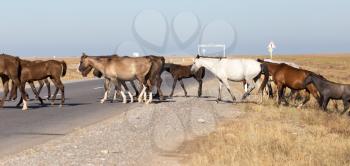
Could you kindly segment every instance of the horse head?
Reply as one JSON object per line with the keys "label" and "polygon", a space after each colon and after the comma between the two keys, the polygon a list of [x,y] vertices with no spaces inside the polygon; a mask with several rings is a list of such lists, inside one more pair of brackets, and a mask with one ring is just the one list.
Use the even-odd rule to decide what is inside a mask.
{"label": "horse head", "polygon": [[198,71],[202,66],[202,65],[198,63],[198,62],[200,58],[201,57],[197,54],[196,58],[193,59],[193,63],[191,67],[191,72],[194,73]]}
{"label": "horse head", "polygon": [[88,73],[92,70],[92,66],[88,64],[87,57],[88,59],[88,55],[87,55],[84,53],[82,53],[82,55],[80,59],[80,63],[78,68],[81,73],[82,73],[83,77],[86,77]]}

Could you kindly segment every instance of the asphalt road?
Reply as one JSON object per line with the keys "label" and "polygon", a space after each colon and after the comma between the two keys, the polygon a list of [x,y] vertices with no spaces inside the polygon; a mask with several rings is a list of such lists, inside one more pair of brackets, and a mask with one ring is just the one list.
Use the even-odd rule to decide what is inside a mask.
{"label": "asphalt road", "polygon": [[[9,154],[32,147],[33,146],[55,138],[63,136],[73,131],[77,128],[81,128],[102,121],[106,119],[120,114],[134,107],[142,105],[142,103],[124,104],[120,102],[111,103],[108,99],[104,104],[100,104],[100,100],[104,93],[103,84],[103,80],[93,80],[89,81],[81,81],[68,83],[64,83],[65,87],[65,94],[66,98],[64,106],[59,108],[60,100],[56,100],[56,105],[51,106],[49,101],[45,100],[46,106],[41,106],[38,101],[33,99],[34,96],[30,89],[26,90],[32,100],[27,103],[29,108],[27,112],[15,107],[18,101],[5,102],[4,108],[0,108],[0,157]],[[169,73],[165,72],[162,75],[163,79],[162,90],[165,95],[169,95],[173,80]],[[193,78],[183,80],[186,87],[193,86],[199,86]],[[183,92],[178,81],[175,91],[183,95]],[[40,94],[42,97],[47,96],[46,86]],[[213,76],[207,72],[204,81],[213,78]],[[51,87],[52,94],[55,89],[52,85]],[[174,99],[167,99],[168,102]],[[188,94],[192,96],[198,94]],[[61,95],[56,98],[60,99]],[[157,103],[156,99],[154,103]]]}
{"label": "asphalt road", "polygon": [[[21,108],[16,108],[15,105],[18,102],[5,102],[5,107],[0,109],[0,156],[18,151],[57,137],[63,136],[68,133],[73,131],[74,129],[90,125],[105,119],[119,114],[131,108],[131,107],[139,105],[139,103],[131,104],[123,104],[119,102],[110,103],[108,100],[103,104],[98,103],[103,94],[103,80],[94,80],[92,81],[88,81],[69,83],[65,84],[66,101],[62,108],[59,107],[60,100],[56,100],[56,105],[51,106],[49,101],[45,101],[46,105],[44,107],[40,105],[38,100],[32,100],[29,102],[29,108],[27,112],[22,111]],[[41,93],[41,97],[47,95],[46,86]],[[34,98],[33,94],[29,93],[30,97]],[[32,91],[27,89],[27,93]],[[59,99],[62,96],[58,96]]]}

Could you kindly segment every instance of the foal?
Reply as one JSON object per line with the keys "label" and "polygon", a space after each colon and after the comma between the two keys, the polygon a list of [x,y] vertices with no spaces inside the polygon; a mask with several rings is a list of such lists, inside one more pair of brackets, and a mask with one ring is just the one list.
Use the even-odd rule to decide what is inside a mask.
{"label": "foal", "polygon": [[190,78],[193,77],[197,81],[199,85],[198,90],[198,96],[199,98],[202,94],[202,85],[203,81],[202,81],[205,75],[205,68],[203,67],[199,68],[197,72],[192,73],[191,70],[192,65],[183,65],[168,63],[167,62],[164,66],[164,70],[168,72],[172,75],[173,79],[172,91],[171,92],[169,96],[172,97],[176,86],[177,81],[179,81],[181,86],[184,91],[185,97],[187,97],[187,92],[186,90],[183,82],[182,79]]}
{"label": "foal", "polygon": [[[319,104],[320,103],[322,103],[322,107],[325,112],[327,110],[327,106],[330,100],[330,99],[341,100],[342,100],[344,105],[344,109],[342,113],[340,114],[343,114],[349,109],[350,105],[350,84],[341,84],[333,82],[330,81],[321,76],[311,72],[305,80],[304,84],[307,85],[312,83],[317,89],[320,94]],[[350,111],[349,114],[350,116]]]}
{"label": "foal", "polygon": [[[32,83],[34,81],[42,80],[48,78],[50,78],[55,85],[56,89],[53,96],[51,104],[54,104],[58,90],[61,90],[61,105],[59,106],[62,106],[65,100],[64,87],[63,83],[61,81],[61,77],[65,76],[67,70],[67,66],[65,62],[63,61],[51,60],[47,60],[49,61],[44,61],[36,63],[28,63],[30,64],[25,63],[21,64],[22,69],[21,71],[21,75],[20,79],[21,83],[21,87],[25,87],[26,82]],[[24,106],[23,104],[23,110],[27,110],[27,98],[25,99],[24,100],[23,96],[17,105],[18,106],[21,104],[23,99]],[[36,96],[37,96],[39,100],[43,105],[43,102],[35,88],[32,87]]]}

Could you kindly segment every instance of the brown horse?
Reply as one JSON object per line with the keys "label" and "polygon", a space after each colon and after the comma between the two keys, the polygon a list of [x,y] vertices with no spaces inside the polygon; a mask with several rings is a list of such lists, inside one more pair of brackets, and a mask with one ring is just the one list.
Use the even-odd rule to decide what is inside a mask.
{"label": "brown horse", "polygon": [[278,91],[278,104],[280,104],[282,100],[288,105],[289,104],[284,96],[285,88],[287,87],[293,90],[302,90],[306,89],[307,95],[302,104],[297,107],[300,107],[307,103],[310,99],[310,93],[315,97],[318,102],[319,100],[319,95],[315,86],[312,84],[305,85],[304,82],[308,75],[313,72],[306,70],[302,69],[298,69],[290,66],[283,63],[280,64],[268,62],[258,59],[258,62],[266,64],[270,75],[272,76],[273,80],[277,87]]}
{"label": "brown horse", "polygon": [[167,62],[164,66],[164,70],[168,72],[172,75],[173,79],[172,91],[171,92],[169,96],[172,97],[176,86],[177,81],[179,81],[181,86],[184,91],[185,97],[187,97],[187,92],[186,90],[183,82],[182,79],[190,78],[192,77],[199,83],[198,92],[198,96],[199,98],[202,94],[202,83],[203,83],[202,79],[204,78],[205,74],[205,69],[206,68],[202,67],[197,71],[194,73],[191,72],[191,69],[192,65],[183,65],[168,63]]}
{"label": "brown horse", "polygon": [[[54,104],[58,90],[61,90],[61,105],[59,106],[62,106],[65,100],[64,87],[63,83],[61,81],[61,77],[65,76],[67,70],[67,66],[65,62],[63,61],[51,60],[47,60],[49,61],[45,61],[34,63],[26,63],[25,61],[23,64],[21,60],[21,67],[22,67],[20,80],[21,82],[21,86],[24,87],[27,82],[31,83],[34,81],[42,80],[48,78],[50,78],[55,85],[56,89],[53,96],[51,104]],[[23,99],[23,110],[27,110],[27,97],[26,99],[22,98],[21,99],[17,105],[17,106],[21,105]],[[43,102],[37,91],[36,92],[35,87],[32,87],[33,90],[35,94],[38,98],[41,103],[42,104],[44,103]]]}
{"label": "brown horse", "polygon": [[[51,96],[50,83],[48,79],[49,78],[46,78],[42,80],[38,80],[39,86],[39,90],[38,88],[37,92],[39,95],[44,85],[45,84],[46,84],[48,92],[48,96],[47,99],[49,100]],[[14,86],[12,81],[12,88],[11,90],[9,99],[12,100],[16,100],[17,96],[17,89],[15,85]],[[24,65],[32,63],[37,63],[42,62],[42,60],[38,60],[32,61],[21,59],[21,64]],[[33,82],[29,82],[29,83],[32,88],[33,92],[36,90],[34,85]],[[8,85],[7,87],[3,87],[5,88],[9,88]],[[38,99],[38,96],[35,97]]]}
{"label": "brown horse", "polygon": [[[21,96],[24,98],[26,98],[25,87],[20,85],[20,80],[21,68],[20,59],[17,57],[12,56],[4,54],[0,54],[0,76],[2,80],[4,87],[7,87],[10,79],[13,80],[14,84],[20,87]],[[6,99],[9,91],[7,90],[9,89],[4,89],[4,94],[2,99],[0,103],[0,107],[3,107],[4,102]]]}
{"label": "brown horse", "polygon": [[[141,102],[143,93],[145,93],[146,89],[147,81],[149,77],[149,71],[151,70],[152,64],[151,59],[143,57],[136,58],[126,57],[122,57],[116,56],[112,58],[100,58],[97,56],[87,56],[84,52],[80,59],[79,71],[82,72],[83,76],[90,72],[94,68],[102,72],[106,79],[108,79],[116,83],[118,90],[122,94],[123,98],[123,103],[126,103],[126,98],[124,94],[121,89],[121,84],[119,80],[124,81],[129,81],[138,80],[143,87],[141,93],[139,94],[138,101]],[[104,98],[101,101],[102,104],[107,98],[108,90],[105,90]],[[149,93],[149,99],[145,104],[152,102],[152,92]],[[130,91],[129,93],[130,98],[132,98]]]}

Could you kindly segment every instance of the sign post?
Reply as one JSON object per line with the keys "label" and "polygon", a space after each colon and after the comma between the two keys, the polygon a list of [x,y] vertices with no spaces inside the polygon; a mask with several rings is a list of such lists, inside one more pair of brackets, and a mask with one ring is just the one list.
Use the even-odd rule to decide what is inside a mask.
{"label": "sign post", "polygon": [[268,47],[268,51],[270,55],[270,59],[274,58],[273,57],[272,53],[273,55],[273,50],[274,48],[275,50],[276,46],[273,41],[269,41],[271,42],[269,43],[267,49]]}

